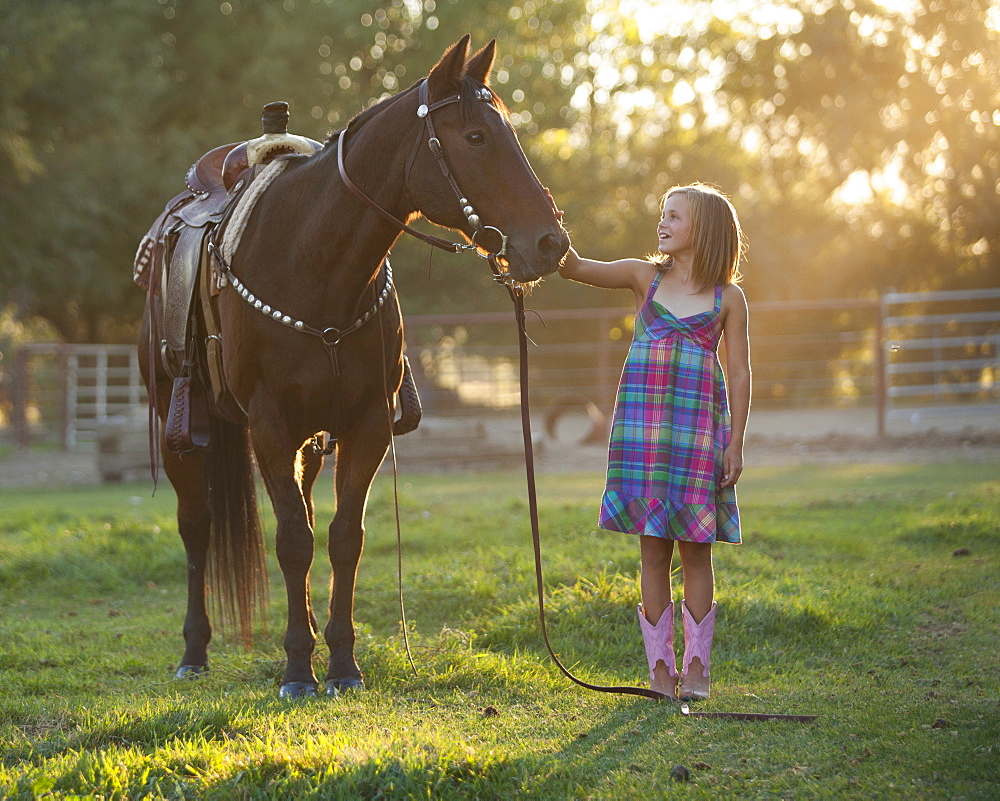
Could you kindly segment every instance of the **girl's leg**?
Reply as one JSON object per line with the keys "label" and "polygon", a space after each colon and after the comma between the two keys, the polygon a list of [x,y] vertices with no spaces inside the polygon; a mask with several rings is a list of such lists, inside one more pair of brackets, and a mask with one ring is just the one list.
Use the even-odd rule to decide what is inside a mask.
{"label": "girl's leg", "polygon": [[655,626],[659,618],[671,601],[671,587],[670,576],[673,551],[673,541],[653,536],[640,536],[640,547],[641,567],[640,584],[641,598],[647,620]]}
{"label": "girl's leg", "polygon": [[[714,622],[714,575],[711,543],[680,542],[679,547],[683,570],[684,590],[684,604],[687,614],[682,613],[685,619],[685,668],[682,678],[683,685],[682,697],[708,698],[710,682],[706,675],[708,671],[700,656],[695,656],[689,660],[687,652],[694,636],[700,636],[693,631],[704,622],[706,629]],[[711,644],[711,633],[701,631],[701,640],[707,639],[707,649]],[[705,621],[711,612],[713,620]]]}
{"label": "girl's leg", "polygon": [[700,622],[711,609],[714,599],[714,573],[712,557],[712,543],[679,542],[679,549],[683,570],[684,592],[684,601],[696,622]]}
{"label": "girl's leg", "polygon": [[639,613],[646,623],[640,620],[649,661],[654,663],[651,669],[650,688],[672,697],[676,695],[677,680],[673,648],[673,610],[671,606],[671,594],[670,573],[673,551],[673,541],[651,536],[640,536],[641,575],[640,584],[642,603]]}

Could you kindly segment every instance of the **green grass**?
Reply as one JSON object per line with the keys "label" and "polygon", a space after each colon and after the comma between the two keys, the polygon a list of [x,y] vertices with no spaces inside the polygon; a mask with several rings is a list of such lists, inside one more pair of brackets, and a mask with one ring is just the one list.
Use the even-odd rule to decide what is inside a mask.
{"label": "green grass", "polygon": [[[683,719],[674,706],[587,691],[568,682],[550,663],[538,632],[531,545],[522,475],[404,476],[400,480],[406,602],[417,677],[408,670],[398,619],[391,482],[381,477],[373,491],[357,596],[358,656],[370,689],[335,700],[280,702],[284,593],[271,549],[272,602],[268,622],[249,651],[220,631],[212,644],[212,672],[202,680],[171,679],[181,649],[184,561],[167,486],[151,498],[148,484],[0,493],[0,797],[197,798],[513,797],[570,798],[728,797],[996,798],[1000,784],[1000,658],[997,653],[1000,595],[1000,459],[985,465],[817,465],[753,470],[739,486],[746,545],[716,548],[719,618],[713,662],[713,696],[701,709],[819,714],[816,724]],[[602,478],[594,475],[544,475],[539,486],[550,635],[564,662],[586,680],[599,683],[642,683],[646,664],[635,618],[637,549],[633,538],[596,531],[595,519]],[[325,486],[318,499],[320,526],[311,588],[323,626],[329,571],[324,548],[333,495]],[[671,780],[674,765],[690,769],[690,782]],[[319,647],[315,667],[322,676],[325,647]]]}

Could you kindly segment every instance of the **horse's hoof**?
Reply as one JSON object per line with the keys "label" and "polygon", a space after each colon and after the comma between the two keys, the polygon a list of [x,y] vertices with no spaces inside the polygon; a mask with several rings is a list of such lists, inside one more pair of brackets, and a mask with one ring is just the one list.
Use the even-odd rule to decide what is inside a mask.
{"label": "horse's hoof", "polygon": [[175,677],[179,679],[194,678],[199,678],[208,673],[209,667],[202,665],[182,665],[176,670]]}
{"label": "horse's hoof", "polygon": [[317,682],[291,682],[281,685],[279,693],[279,698],[284,699],[293,699],[317,697]]}
{"label": "horse's hoof", "polygon": [[336,679],[326,681],[326,695],[330,697],[336,697],[345,692],[352,691],[361,691],[365,689],[363,680],[359,678],[350,677],[348,678]]}

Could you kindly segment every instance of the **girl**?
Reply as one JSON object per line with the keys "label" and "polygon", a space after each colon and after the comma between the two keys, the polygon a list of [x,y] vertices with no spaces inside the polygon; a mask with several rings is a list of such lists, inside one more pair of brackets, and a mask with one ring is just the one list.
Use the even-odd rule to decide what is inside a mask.
{"label": "girl", "polygon": [[[717,189],[701,184],[674,188],[664,195],[658,231],[658,254],[647,260],[627,259],[607,263],[583,258],[571,247],[559,272],[564,277],[598,287],[632,289],[637,311],[634,336],[619,386],[610,441],[607,481],[600,512],[601,528],[639,535],[641,563],[639,620],[645,644],[652,689],[682,700],[700,700],[709,696],[709,658],[716,614],[711,547],[714,542],[740,543],[740,525],[734,487],[743,469],[743,446],[751,395],[747,303],[739,286],[738,264],[745,246],[737,216],[731,202]],[[682,604],[685,649],[681,677],[677,675],[673,646],[673,606],[670,579],[674,540],[678,544],[683,571],[684,597]],[[729,392],[716,353],[721,336],[725,335]]]}

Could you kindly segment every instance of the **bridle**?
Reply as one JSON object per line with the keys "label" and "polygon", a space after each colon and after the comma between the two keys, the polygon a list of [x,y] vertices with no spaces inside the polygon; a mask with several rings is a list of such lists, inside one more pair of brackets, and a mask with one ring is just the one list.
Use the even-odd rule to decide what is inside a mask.
{"label": "bridle", "polygon": [[[419,105],[416,114],[424,123],[411,152],[404,175],[404,187],[408,185],[409,173],[424,140],[435,157],[437,164],[451,187],[474,233],[470,243],[458,243],[418,231],[396,217],[365,193],[347,174],[344,161],[344,145],[348,129],[339,132],[337,147],[338,171],[346,187],[366,204],[399,229],[435,247],[454,253],[471,250],[488,260],[497,280],[509,286],[513,283],[503,261],[507,251],[508,237],[495,227],[482,225],[481,219],[457,185],[438,138],[432,120],[432,113],[441,108],[460,101],[462,97],[457,94],[432,103],[428,103],[428,90],[426,78],[418,86]],[[370,309],[344,328],[314,326],[267,304],[254,294],[232,271],[213,240],[210,246],[219,265],[220,272],[236,291],[252,308],[293,329],[320,338],[327,353],[333,375],[339,376],[337,348],[342,339],[362,327],[381,310],[393,288],[391,268],[387,257],[382,266],[386,281]],[[475,241],[478,234],[492,231],[500,236],[501,246],[497,251],[488,251]],[[481,85],[476,91],[476,98],[493,106],[493,94],[487,87]]]}
{"label": "bridle", "polygon": [[[434,235],[421,232],[408,225],[379,204],[366,193],[351,179],[346,170],[344,151],[347,129],[339,133],[337,146],[338,169],[342,180],[347,188],[367,205],[398,229],[434,247],[453,253],[471,250],[490,261],[491,267],[499,280],[511,280],[506,275],[506,266],[499,261],[507,256],[508,237],[495,226],[483,225],[481,218],[457,183],[433,123],[433,113],[442,108],[461,101],[461,96],[457,94],[430,103],[427,79],[418,84],[418,104],[416,115],[423,123],[409,155],[404,174],[404,188],[409,186],[409,175],[421,148],[425,144],[430,150],[442,174],[449,185],[466,219],[473,230],[473,235],[469,243],[454,242]],[[500,237],[501,245],[497,251],[490,251],[476,241],[478,236],[489,231],[495,232]],[[493,93],[484,85],[475,90],[476,99],[488,103],[494,108]]]}

